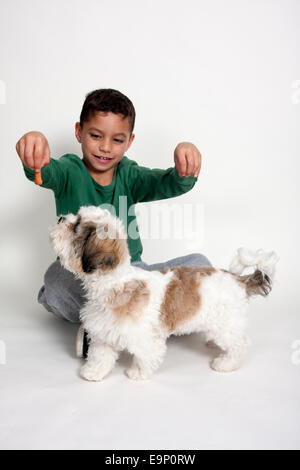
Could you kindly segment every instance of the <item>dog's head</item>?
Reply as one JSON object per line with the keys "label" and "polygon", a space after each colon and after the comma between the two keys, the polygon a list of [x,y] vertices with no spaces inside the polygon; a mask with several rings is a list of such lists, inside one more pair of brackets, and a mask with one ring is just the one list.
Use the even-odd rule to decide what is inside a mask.
{"label": "dog's head", "polygon": [[127,244],[127,235],[121,220],[111,214],[108,210],[93,206],[82,206],[77,214],[69,214],[59,217],[57,222],[50,230],[50,241],[55,251],[60,258],[62,264],[65,268],[74,273],[80,275],[86,275],[96,272],[100,274],[108,273],[129,260],[129,252]]}

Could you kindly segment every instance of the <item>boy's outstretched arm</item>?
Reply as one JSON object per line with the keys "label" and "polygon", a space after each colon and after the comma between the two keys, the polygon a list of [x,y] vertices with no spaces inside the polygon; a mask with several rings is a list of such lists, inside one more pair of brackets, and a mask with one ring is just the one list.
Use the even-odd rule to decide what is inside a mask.
{"label": "boy's outstretched arm", "polygon": [[182,142],[177,145],[174,152],[174,158],[175,166],[180,177],[181,176],[190,176],[192,173],[195,178],[198,177],[201,169],[201,165],[202,159],[200,152],[194,144],[187,142]]}
{"label": "boy's outstretched arm", "polygon": [[133,161],[130,167],[130,173],[129,184],[132,197],[135,203],[140,202],[147,202],[159,200],[178,196],[187,192],[192,189],[196,182],[201,168],[201,155],[195,145],[188,142],[182,142],[175,147],[174,156],[175,166],[165,169],[155,168],[153,169],[141,166]]}

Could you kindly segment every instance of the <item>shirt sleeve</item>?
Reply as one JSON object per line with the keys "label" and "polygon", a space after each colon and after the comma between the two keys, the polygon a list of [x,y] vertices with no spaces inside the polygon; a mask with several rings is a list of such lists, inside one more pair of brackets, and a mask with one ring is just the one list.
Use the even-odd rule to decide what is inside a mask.
{"label": "shirt sleeve", "polygon": [[130,178],[131,182],[131,192],[134,202],[146,202],[164,199],[178,196],[191,190],[195,184],[198,178],[196,178],[192,175],[185,177],[180,177],[175,166],[167,169],[152,169],[138,165],[135,161],[131,166]]}
{"label": "shirt sleeve", "polygon": [[[50,164],[46,165],[41,169],[42,183],[41,187],[53,190],[56,195],[62,192],[63,188],[65,187],[67,176],[67,169],[62,161],[50,158]],[[35,171],[27,167],[23,164],[24,173],[29,180],[34,182]]]}

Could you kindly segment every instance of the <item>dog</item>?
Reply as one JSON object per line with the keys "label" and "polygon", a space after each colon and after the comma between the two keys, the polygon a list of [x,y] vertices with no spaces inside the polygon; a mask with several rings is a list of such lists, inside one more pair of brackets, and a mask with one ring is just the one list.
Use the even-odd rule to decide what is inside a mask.
{"label": "dog", "polygon": [[[247,308],[250,298],[255,295],[267,296],[271,292],[277,258],[276,252],[251,251],[241,247],[236,253],[228,270],[207,266],[182,266],[153,271],[147,271],[131,265],[126,233],[122,221],[107,210],[94,206],[82,206],[76,215],[72,214],[61,216],[50,230],[50,241],[63,266],[81,280],[86,294],[86,302],[80,312],[80,319],[90,341],[87,360],[81,369],[82,378],[91,381],[100,381],[112,370],[120,352],[126,350],[133,355],[133,362],[125,374],[131,379],[141,380],[149,378],[160,367],[166,352],[166,341],[170,335],[182,335],[197,332],[203,332],[209,345],[218,346],[220,353],[211,363],[212,369],[219,372],[230,372],[239,368],[243,360],[249,340],[247,334]],[[254,272],[242,275],[245,268],[255,268]]]}

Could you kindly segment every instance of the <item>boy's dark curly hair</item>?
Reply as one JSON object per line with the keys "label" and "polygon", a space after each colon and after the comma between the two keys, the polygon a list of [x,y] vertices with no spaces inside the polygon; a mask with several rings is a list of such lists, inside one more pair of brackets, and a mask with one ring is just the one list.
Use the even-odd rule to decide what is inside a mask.
{"label": "boy's dark curly hair", "polygon": [[132,134],[135,122],[135,109],[131,101],[122,93],[113,89],[108,88],[104,89],[97,89],[87,94],[80,115],[80,126],[82,127],[84,122],[87,122],[96,111],[111,112],[117,114],[122,114],[125,118],[129,117],[129,123],[130,135]]}

